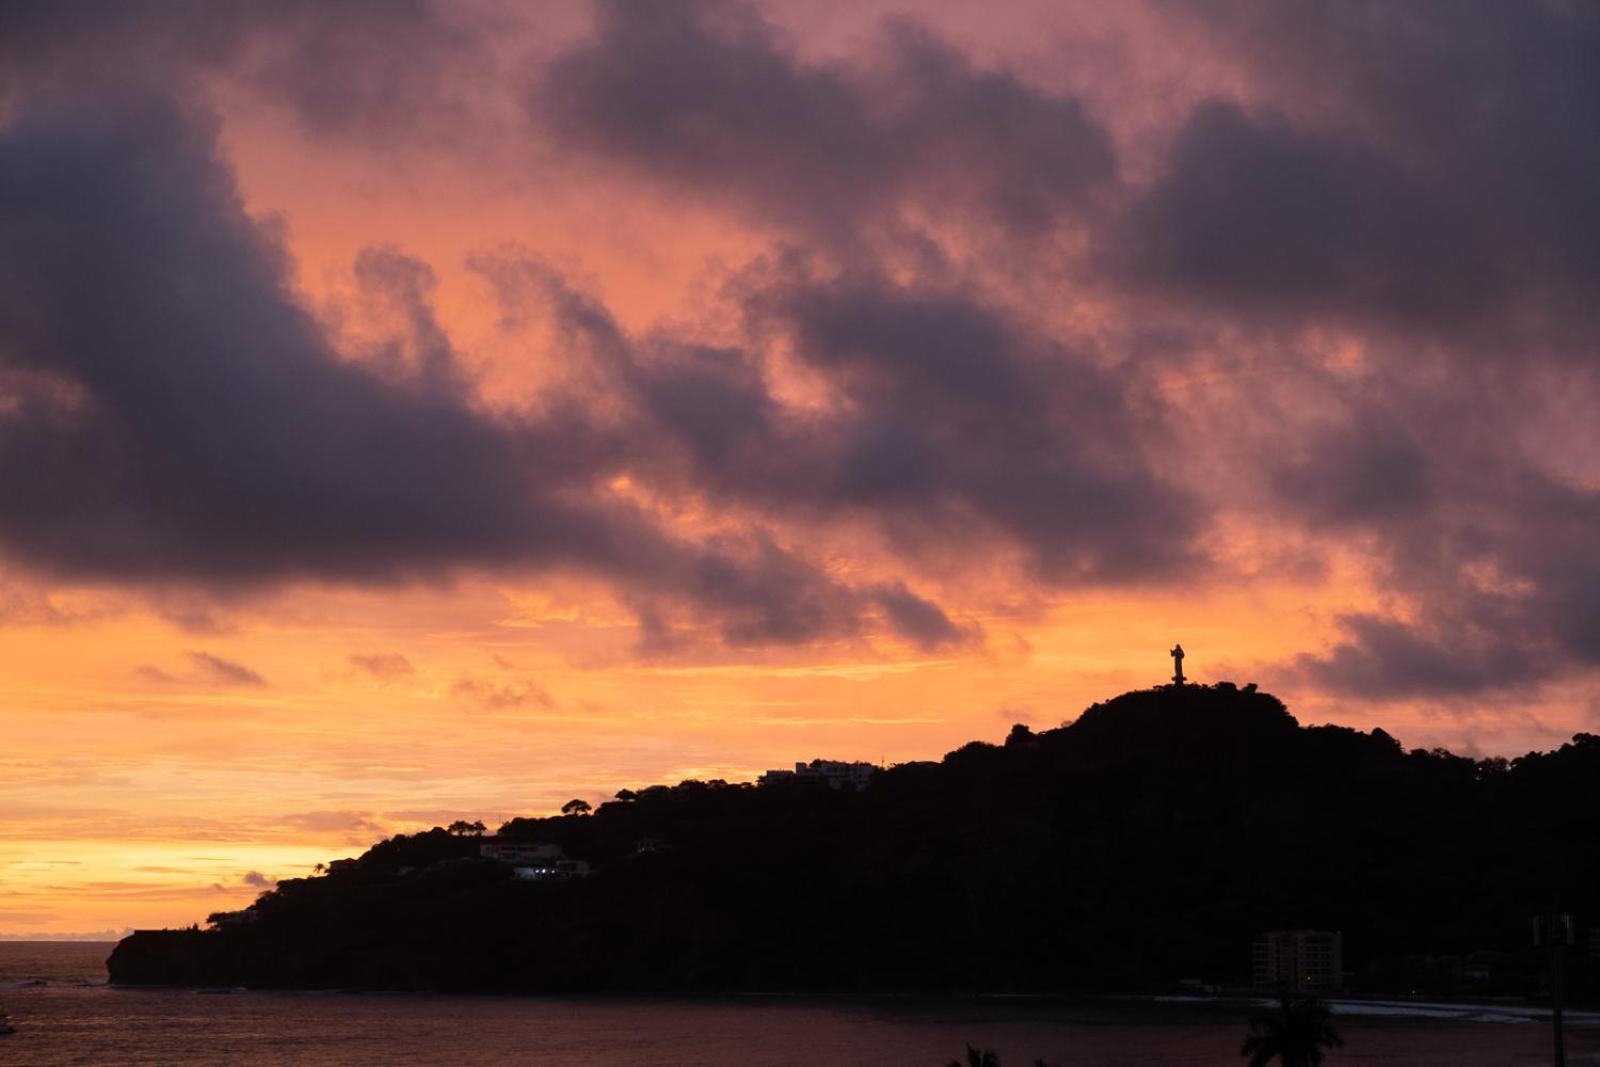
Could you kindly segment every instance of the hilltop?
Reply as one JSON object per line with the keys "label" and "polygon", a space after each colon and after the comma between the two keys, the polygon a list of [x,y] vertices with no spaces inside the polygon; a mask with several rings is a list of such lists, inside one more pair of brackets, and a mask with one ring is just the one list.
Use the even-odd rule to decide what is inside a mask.
{"label": "hilltop", "polygon": [[1600,911],[1600,737],[1582,734],[1556,751],[1502,761],[1406,749],[1383,731],[1300,725],[1275,696],[1222,683],[1139,690],[1090,707],[1065,727],[1035,732],[1018,725],[1000,745],[974,741],[935,762],[888,768],[858,793],[802,778],[760,785],[695,782],[628,793],[588,814],[511,820],[495,841],[550,844],[592,866],[591,878],[532,882],[514,879],[511,866],[480,857],[482,841],[442,830],[390,838],[324,877],[285,881],[219,930],[137,933],[120,944],[109,962],[113,982],[468,990],[1107,991],[1163,988],[1188,975],[1228,983],[1247,973],[1251,936],[1267,928],[1340,929],[1358,989],[1440,987],[1442,970],[1416,958],[1489,951],[1503,954],[1497,981],[1512,992],[1536,981],[1537,961],[1526,959],[1529,917],[1557,898],[1585,924]]}

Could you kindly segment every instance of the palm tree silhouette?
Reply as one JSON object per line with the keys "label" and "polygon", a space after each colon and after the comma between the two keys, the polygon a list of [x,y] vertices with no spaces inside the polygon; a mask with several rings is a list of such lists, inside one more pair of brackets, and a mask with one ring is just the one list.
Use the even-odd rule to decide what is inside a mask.
{"label": "palm tree silhouette", "polygon": [[1324,1049],[1342,1047],[1345,1042],[1330,1023],[1330,1011],[1321,1001],[1313,997],[1292,1000],[1284,996],[1275,1010],[1260,1012],[1251,1018],[1249,1031],[1241,1047],[1240,1056],[1249,1056],[1249,1067],[1267,1067],[1276,1057],[1284,1067],[1318,1067],[1324,1060]]}
{"label": "palm tree silhouette", "polygon": [[999,1055],[992,1050],[979,1050],[968,1044],[966,1062],[964,1066],[960,1061],[952,1060],[948,1067],[1000,1067]]}

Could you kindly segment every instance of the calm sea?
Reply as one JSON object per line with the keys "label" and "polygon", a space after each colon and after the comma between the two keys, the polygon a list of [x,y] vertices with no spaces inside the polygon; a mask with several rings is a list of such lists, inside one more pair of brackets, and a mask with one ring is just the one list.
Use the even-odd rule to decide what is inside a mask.
{"label": "calm sea", "polygon": [[[1032,1067],[1037,1057],[1065,1067],[1242,1064],[1237,1052],[1250,1004],[1119,999],[954,1001],[637,998],[536,998],[135,990],[108,987],[102,965],[110,944],[0,942],[0,1009],[9,1014],[18,1032],[0,1039],[0,1063],[8,1067],[55,1067],[59,1065],[181,1067],[235,1064],[386,1067],[433,1064],[694,1067],[890,1065],[944,1067],[972,1043],[999,1051],[1004,1067]],[[1349,1004],[1340,1018],[1347,1047],[1330,1055],[1326,1065],[1486,1065],[1526,1067],[1551,1063],[1548,1024],[1516,1009]],[[1569,1033],[1569,1064],[1600,1064],[1600,1014],[1582,1013]]]}

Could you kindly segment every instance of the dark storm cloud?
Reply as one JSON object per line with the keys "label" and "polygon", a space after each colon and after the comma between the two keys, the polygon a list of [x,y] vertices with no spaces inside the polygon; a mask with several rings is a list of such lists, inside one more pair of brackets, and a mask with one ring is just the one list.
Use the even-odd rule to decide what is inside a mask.
{"label": "dark storm cloud", "polygon": [[[1554,649],[1559,660],[1592,665],[1600,664],[1600,561],[1595,554],[1596,531],[1600,529],[1600,492],[1560,484],[1534,472],[1524,472],[1514,488],[1495,500],[1505,508],[1505,529],[1483,549],[1519,584],[1514,596],[1527,621],[1521,623],[1523,630],[1532,631],[1542,643]],[[1487,524],[1474,512],[1463,539],[1474,548]]]}
{"label": "dark storm cloud", "polygon": [[729,193],[762,218],[803,223],[838,236],[849,226],[894,215],[907,199],[981,213],[1017,230],[1048,224],[1061,210],[1081,204],[1114,176],[1115,160],[1105,132],[1073,98],[1048,95],[1004,72],[976,69],[963,54],[910,21],[887,23],[872,63],[857,65],[804,62],[755,10],[742,4],[685,0],[661,3],[608,0],[597,5],[596,35],[558,58],[541,73],[531,106],[564,147],[591,153],[712,199]]}
{"label": "dark storm cloud", "polygon": [[1473,217],[1475,205],[1460,202],[1456,188],[1435,186],[1406,174],[1398,162],[1358,140],[1300,130],[1278,115],[1248,116],[1233,104],[1213,103],[1199,107],[1176,137],[1168,174],[1138,200],[1127,230],[1117,235],[1136,281],[1165,287],[1249,314],[1279,312],[1352,314],[1426,325],[1464,324],[1493,308],[1503,294],[1502,267]]}
{"label": "dark storm cloud", "polygon": [[0,540],[12,557],[61,575],[94,580],[244,586],[301,578],[372,582],[397,580],[469,566],[572,567],[602,576],[639,595],[688,606],[735,644],[795,642],[854,632],[874,595],[839,584],[759,530],[702,544],[668,536],[636,509],[605,501],[595,484],[620,469],[612,451],[590,445],[603,434],[570,404],[552,421],[492,418],[473,409],[451,372],[449,347],[426,308],[426,268],[386,249],[363,256],[357,274],[399,310],[425,373],[398,376],[342,359],[288,292],[283,251],[245,215],[205,123],[159,94],[128,88],[118,94],[24,108],[0,139],[0,358],[50,387],[20,391],[0,417],[0,484],[7,486]]}
{"label": "dark storm cloud", "polygon": [[1406,620],[1361,613],[1340,619],[1344,638],[1324,654],[1301,656],[1297,666],[1324,688],[1365,698],[1457,697],[1556,678],[1580,665],[1600,663],[1600,568],[1594,563],[1594,531],[1600,528],[1600,494],[1554,481],[1506,443],[1510,435],[1481,438],[1488,419],[1477,419],[1463,402],[1454,426],[1441,421],[1429,427],[1432,442],[1425,475],[1410,441],[1345,439],[1348,455],[1329,449],[1320,462],[1338,465],[1322,494],[1297,485],[1286,501],[1316,524],[1339,523],[1371,537],[1378,554],[1380,588],[1405,597],[1413,606]]}
{"label": "dark storm cloud", "polygon": [[[654,485],[681,479],[722,501],[810,521],[865,517],[907,551],[1020,547],[1033,576],[1053,584],[1150,581],[1199,563],[1195,543],[1205,521],[1196,501],[1155,474],[1141,440],[1147,428],[1129,407],[1125,382],[973,293],[926,285],[899,285],[873,275],[828,278],[789,263],[748,275],[736,289],[752,328],[752,349],[714,348],[652,337],[637,341],[624,335],[602,306],[551,281],[557,317],[614,376],[613,387],[631,399],[642,421],[626,430],[638,439],[630,449]],[[780,338],[839,393],[826,408],[796,410],[777,400],[762,368],[761,348]]]}
{"label": "dark storm cloud", "polygon": [[1191,499],[1151,471],[1144,449],[1144,429],[1127,404],[1127,383],[1099,368],[1089,356],[1033,331],[1013,315],[967,292],[895,285],[879,279],[818,280],[801,276],[779,279],[756,302],[788,327],[799,358],[828,374],[848,399],[842,424],[828,432],[840,445],[823,489],[834,496],[888,509],[909,508],[923,522],[947,509],[978,519],[1024,547],[1038,576],[1054,582],[1141,580],[1175,572],[1196,559],[1190,546],[1202,523]]}
{"label": "dark storm cloud", "polygon": [[1217,104],[1199,108],[1177,141],[1169,172],[1137,213],[1131,243],[1142,270],[1173,287],[1239,306],[1270,305],[1309,311],[1341,311],[1465,333],[1493,320],[1505,331],[1568,344],[1596,339],[1593,293],[1600,284],[1600,199],[1592,194],[1600,167],[1600,78],[1600,10],[1591,4],[1434,1],[1402,5],[1363,0],[1335,5],[1292,1],[1175,4],[1257,80],[1264,96],[1299,118]]}
{"label": "dark storm cloud", "polygon": [[[1596,391],[1593,357],[1600,329],[1600,79],[1600,9],[1584,4],[1216,2],[1201,0],[1164,9],[1206,33],[1247,79],[1249,104],[1215,101],[1200,104],[1175,133],[1163,171],[1147,188],[1130,190],[1123,215],[1100,236],[1126,292],[1169,297],[1243,334],[1292,324],[1341,329],[1360,353],[1359,374],[1321,375],[1299,403],[1343,409],[1332,430],[1290,420],[1260,444],[1261,471],[1278,515],[1357,547],[1374,560],[1379,588],[1407,604],[1401,615],[1357,614],[1342,619],[1343,638],[1297,665],[1323,688],[1363,698],[1459,697],[1556,679],[1597,660],[1593,625],[1600,612],[1592,544],[1600,497],[1528,453],[1526,442],[1550,409],[1547,384],[1560,374],[1580,397]],[[1571,445],[1579,456],[1595,454],[1595,440],[1582,434]]]}
{"label": "dark storm cloud", "polygon": [[[1044,370],[1025,365],[1024,340],[1007,317],[967,294],[900,288],[874,279],[817,284],[802,278],[784,282],[765,299],[792,325],[799,354],[812,365],[826,371],[853,396],[869,403],[882,403],[909,389],[909,402],[943,418],[975,418],[993,423],[993,416],[1002,412],[1027,421],[1055,397],[1032,391]],[[1066,353],[1058,362],[1069,367]]]}
{"label": "dark storm cloud", "polygon": [[716,477],[723,475],[761,477],[759,470],[771,457],[770,450],[781,430],[782,413],[768,390],[766,382],[741,352],[699,346],[666,344],[657,347],[656,358],[648,364],[629,363],[628,376],[643,410],[688,450],[696,469]]}
{"label": "dark storm cloud", "polygon": [[[1600,323],[1600,8],[1556,3],[1240,3],[1185,6],[1251,85],[1244,102],[1201,101],[1173,133],[1164,168],[1145,186],[1122,184],[1107,134],[1074,100],[983,68],[913,23],[890,22],[859,62],[806,60],[751,9],[729,4],[600,4],[594,35],[544,69],[533,106],[563,147],[741,211],[827,249],[920,211],[959,225],[994,221],[1017,236],[1070,220],[1093,229],[1112,273],[1094,280],[1126,313],[1153,296],[1247,333],[1303,324],[1352,331],[1367,362],[1360,385],[1321,380],[1345,409],[1330,426],[1299,416],[1265,439],[1256,459],[1274,513],[1334,545],[1370,552],[1381,589],[1407,603],[1403,615],[1350,614],[1333,648],[1299,663],[1323,688],[1369,699],[1466,696],[1549,679],[1600,659],[1600,572],[1592,558],[1600,495],[1552,477],[1520,445],[1542,408],[1531,383],[1556,364],[1591,368]],[[1148,457],[1173,411],[1134,403],[1138,359],[1102,360],[1090,344],[1065,341],[986,292],[981,279],[1015,269],[1017,241],[955,285],[927,260],[905,256],[909,242],[852,242],[839,270],[784,265],[744,280],[743,307],[754,338],[744,349],[612,336],[610,358],[638,421],[620,428],[630,465],[666,488],[685,482],[735,507],[806,519],[866,518],[909,560],[1014,545],[1044,583],[1143,581],[1193,573],[1209,504],[1164,482]],[[874,609],[905,639],[929,648],[961,640],[965,629],[891,586],[848,590],[757,544],[730,554],[747,562],[733,581],[698,565],[679,581],[736,608],[721,624],[725,641],[806,641],[850,633]],[[777,340],[828,386],[830,406],[797,412],[775,399],[762,344]]]}
{"label": "dark storm cloud", "polygon": [[[179,3],[0,7],[0,79],[17,114],[0,140],[0,543],[12,557],[70,577],[234,587],[299,578],[388,582],[465,567],[573,568],[605,577],[637,613],[645,651],[681,649],[709,634],[732,646],[856,639],[877,624],[924,650],[976,643],[979,632],[892,577],[849,583],[792,546],[814,532],[876,530],[910,567],[943,577],[1012,549],[1043,585],[1156,581],[1194,574],[1213,516],[1257,505],[1171,484],[1162,461],[1219,448],[1218,440],[1181,439],[1186,411],[1151,386],[1139,353],[1112,348],[1150,319],[1171,337],[1155,367],[1180,379],[1222,335],[1238,365],[1271,375],[1280,418],[1260,432],[1259,397],[1241,383],[1225,430],[1268,522],[1370,559],[1380,590],[1405,610],[1348,614],[1331,649],[1296,662],[1320,686],[1366,699],[1464,696],[1600,664],[1600,496],[1527,454],[1524,439],[1547,410],[1536,386],[1556,367],[1600,398],[1593,367],[1600,316],[1600,8],[1563,3],[1193,2],[1161,9],[1220,48],[1238,99],[1202,101],[1177,123],[1151,180],[1134,185],[1100,123],[1074,100],[978,63],[914,23],[891,20],[854,61],[811,59],[750,7],[718,3],[600,3],[591,34],[536,71],[525,102],[555,154],[733,210],[799,244],[743,271],[729,290],[741,322],[709,343],[678,327],[628,336],[599,302],[520,262],[477,262],[506,294],[532,285],[549,297],[574,387],[542,392],[519,417],[486,415],[432,311],[432,270],[393,247],[371,249],[356,265],[362,294],[399,335],[369,351],[339,352],[289,295],[284,250],[246,217],[205,121],[149,93],[120,93],[71,106],[30,104],[22,87],[137,69],[192,101],[186,77],[233,78],[282,100],[312,131],[363,135],[448,118],[465,70],[484,67],[484,30],[432,5]],[[600,489],[624,473],[659,500],[708,500],[723,536],[690,541]],[[1302,325],[1356,352],[1337,373],[1299,352]],[[792,358],[820,398],[793,405],[773,383]],[[1081,340],[1050,326],[1086,308],[1104,332]]]}
{"label": "dark storm cloud", "polygon": [[934,651],[973,640],[975,635],[968,629],[957,626],[942,609],[935,604],[911,592],[901,582],[881,586],[875,596],[889,618],[894,629],[926,651]]}
{"label": "dark storm cloud", "polygon": [[1427,513],[1437,502],[1438,489],[1426,450],[1412,434],[1392,423],[1373,416],[1358,424],[1342,426],[1331,432],[1311,436],[1300,459],[1282,463],[1270,472],[1274,490],[1289,504],[1316,525],[1380,524]]}
{"label": "dark storm cloud", "polygon": [[462,408],[455,398],[389,385],[332,354],[317,327],[287,294],[282,252],[243,214],[228,172],[213,159],[210,133],[161,96],[132,91],[23,112],[0,137],[0,209],[7,238],[0,245],[0,341],[8,362],[70,381],[72,390],[61,403],[24,405],[0,421],[0,476],[9,494],[0,534],[12,552],[33,562],[82,574],[127,578],[189,575],[228,580],[298,572],[378,576],[433,557],[461,553],[510,558],[543,531],[558,539],[583,523],[570,513],[540,523],[517,437]]}
{"label": "dark storm cloud", "polygon": [[385,348],[368,356],[390,375],[413,378],[418,387],[438,393],[458,392],[465,389],[450,340],[433,315],[432,296],[438,282],[431,266],[390,246],[363,249],[355,263],[355,277],[364,295],[407,327],[399,338],[391,340]]}
{"label": "dark storm cloud", "polygon": [[461,116],[460,88],[487,65],[487,23],[467,20],[449,5],[425,0],[349,0],[330,4],[311,0],[122,0],[116,3],[55,3],[48,0],[11,0],[0,8],[0,89],[51,83],[79,85],[87,78],[136,77],[177,84],[196,74],[218,75],[248,85],[287,107],[314,134],[371,137],[398,130],[414,133],[425,125],[437,130]]}
{"label": "dark storm cloud", "polygon": [[[684,562],[666,584],[695,603],[716,605],[713,627],[721,643],[736,648],[799,645],[861,637],[865,619],[877,612],[889,633],[925,650],[971,645],[982,641],[978,628],[957,626],[939,607],[897,584],[853,586],[836,580],[820,567],[778,544],[766,533],[714,536],[697,556]],[[640,651],[647,653],[673,651],[694,640],[664,614],[651,594],[650,580],[634,584],[634,607],[641,626]]]}
{"label": "dark storm cloud", "polygon": [[1300,657],[1298,665],[1312,681],[1325,690],[1340,695],[1382,700],[1415,697],[1451,697],[1476,695],[1486,690],[1529,681],[1543,673],[1548,664],[1529,658],[1527,646],[1508,646],[1499,634],[1450,628],[1441,632],[1370,614],[1343,616],[1339,621],[1347,637],[1325,655]]}
{"label": "dark storm cloud", "polygon": [[[937,551],[998,537],[1021,548],[1034,574],[1052,583],[1147,580],[1194,563],[1193,541],[1205,521],[1192,501],[1153,474],[1120,377],[1024,325],[1017,314],[970,289],[919,278],[890,284],[857,244],[854,269],[831,280],[785,266],[749,284],[745,310],[760,332],[777,332],[840,393],[840,404],[825,412],[788,412],[771,397],[757,358],[745,353],[669,344],[620,359],[621,376],[643,412],[683,451],[693,483],[731,500],[804,516],[866,515],[903,548]],[[532,105],[561,145],[712,200],[727,198],[757,218],[796,226],[809,238],[831,245],[921,206],[945,218],[995,221],[1018,232],[1044,231],[1115,189],[1116,165],[1108,136],[1074,98],[1048,93],[1005,72],[983,69],[926,30],[904,20],[886,22],[869,59],[857,63],[804,61],[751,7],[722,3],[602,4],[593,37],[559,56],[542,72]]]}
{"label": "dark storm cloud", "polygon": [[725,554],[709,554],[694,566],[690,582],[702,595],[735,608],[724,627],[724,637],[732,645],[795,644],[809,642],[854,629],[854,617],[844,598],[848,595],[818,570],[763,538],[754,545],[757,566],[744,569],[727,565]]}

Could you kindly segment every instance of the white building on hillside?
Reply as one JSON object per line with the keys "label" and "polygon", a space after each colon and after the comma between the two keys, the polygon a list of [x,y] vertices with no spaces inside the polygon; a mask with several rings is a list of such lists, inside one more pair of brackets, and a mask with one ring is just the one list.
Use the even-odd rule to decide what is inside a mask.
{"label": "white building on hillside", "polygon": [[879,768],[870,763],[814,759],[809,763],[797,762],[793,771],[779,769],[766,771],[759,779],[759,784],[766,785],[779,781],[798,779],[819,779],[825,781],[831,788],[859,790],[866,788]]}
{"label": "white building on hillside", "polygon": [[563,881],[586,878],[592,873],[591,867],[586,861],[561,859],[522,866],[515,867],[513,871],[515,879],[525,881]]}
{"label": "white building on hillside", "polygon": [[479,854],[481,858],[515,866],[522,865],[533,865],[565,859],[564,850],[558,844],[548,843],[502,841],[496,839],[483,842],[479,847]]}

